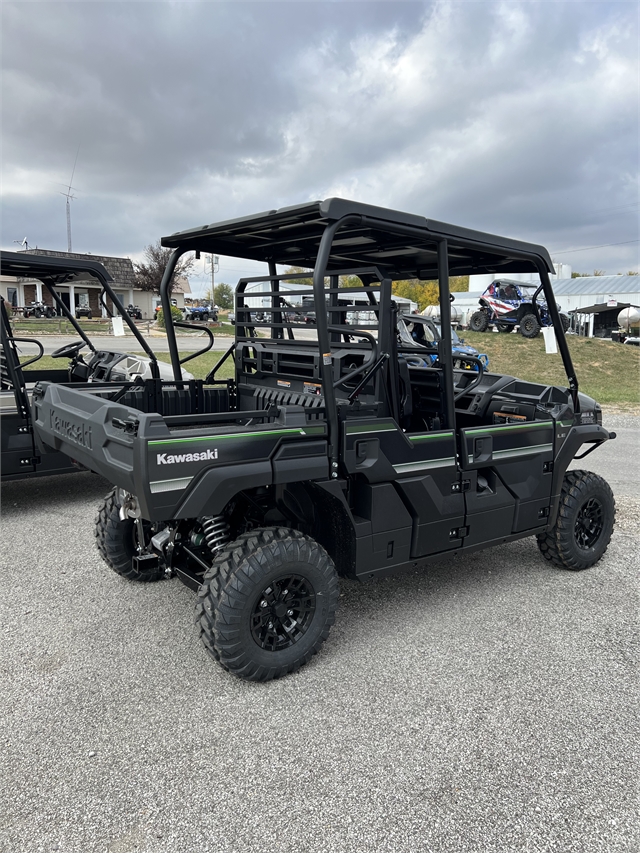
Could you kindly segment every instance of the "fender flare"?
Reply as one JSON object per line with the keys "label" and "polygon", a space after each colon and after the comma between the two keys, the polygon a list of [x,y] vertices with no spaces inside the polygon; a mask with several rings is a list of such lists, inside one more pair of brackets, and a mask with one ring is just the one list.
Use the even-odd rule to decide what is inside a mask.
{"label": "fender flare", "polygon": [[610,432],[602,426],[594,424],[572,426],[554,460],[552,488],[552,503],[550,515],[551,524],[555,523],[564,477],[570,463],[584,444],[592,443],[597,446],[616,437],[615,432]]}

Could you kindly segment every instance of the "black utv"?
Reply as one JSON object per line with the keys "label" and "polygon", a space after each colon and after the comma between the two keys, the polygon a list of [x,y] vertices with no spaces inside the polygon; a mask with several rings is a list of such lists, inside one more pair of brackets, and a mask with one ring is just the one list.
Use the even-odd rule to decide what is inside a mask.
{"label": "black utv", "polygon": [[[195,228],[162,239],[162,245],[174,250],[160,287],[165,316],[170,317],[169,283],[178,259],[186,252],[217,254],[265,263],[265,274],[238,282],[235,299],[236,331],[234,343],[204,381],[183,381],[173,326],[167,328],[174,378],[78,389],[42,382],[34,394],[38,436],[45,446],[68,453],[115,484],[97,515],[97,547],[108,565],[125,578],[146,583],[175,575],[198,592],[196,619],[205,648],[226,669],[246,679],[268,680],[296,670],[314,655],[328,635],[338,603],[338,576],[364,580],[426,565],[444,555],[468,552],[535,535],[544,558],[559,567],[577,571],[594,565],[606,551],[614,523],[614,499],[607,483],[592,473],[567,467],[615,435],[603,428],[600,405],[580,392],[549,281],[552,262],[544,247],[341,199],[328,199]],[[538,272],[542,281],[531,301],[535,313],[539,296],[549,308],[569,386],[554,387],[487,371],[479,358],[474,370],[454,368],[450,334],[449,276],[496,271],[503,273]],[[391,297],[393,280],[411,278],[439,281],[442,334],[435,365],[414,365],[423,348],[398,338],[397,308]],[[293,265],[311,270],[316,329],[287,312],[285,298],[300,302],[309,289],[290,284],[277,267]],[[233,380],[217,379],[220,364],[229,357],[236,363]],[[260,321],[251,306],[257,284],[264,304]],[[369,310],[355,312],[344,306],[365,300]],[[339,287],[341,275],[360,284]]]}
{"label": "black utv", "polygon": [[[33,389],[37,382],[46,381],[69,384],[78,389],[90,382],[92,388],[102,387],[106,383],[140,380],[144,376],[172,377],[172,370],[167,374],[167,365],[157,362],[155,356],[125,312],[111,287],[111,277],[102,264],[92,261],[35,255],[19,252],[3,252],[0,257],[0,275],[40,280],[51,296],[53,303],[74,328],[79,339],[55,350],[51,355],[60,362],[57,368],[44,368],[38,363],[44,354],[44,348],[39,339],[14,335],[5,300],[0,296],[0,467],[3,481],[68,472],[78,470],[75,453],[48,452],[40,445],[34,432]],[[97,348],[78,323],[74,314],[60,296],[60,287],[80,282],[102,285],[103,293],[110,296],[113,305],[118,308],[137,338],[137,345],[146,353],[146,357]],[[30,346],[37,347],[37,354],[27,357]]]}

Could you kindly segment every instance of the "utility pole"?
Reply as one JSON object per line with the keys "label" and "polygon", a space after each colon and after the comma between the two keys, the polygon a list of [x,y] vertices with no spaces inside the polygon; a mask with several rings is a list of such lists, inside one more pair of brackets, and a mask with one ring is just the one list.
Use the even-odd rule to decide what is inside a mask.
{"label": "utility pole", "polygon": [[211,267],[211,294],[212,308],[215,307],[215,272],[219,272],[219,256],[212,254],[210,259]]}

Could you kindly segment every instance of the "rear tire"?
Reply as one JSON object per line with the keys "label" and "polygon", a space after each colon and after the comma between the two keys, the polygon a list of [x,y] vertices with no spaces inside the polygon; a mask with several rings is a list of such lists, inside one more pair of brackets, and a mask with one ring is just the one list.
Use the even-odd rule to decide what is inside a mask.
{"label": "rear tire", "polygon": [[601,559],[609,545],[615,521],[615,501],[610,486],[602,477],[587,471],[573,470],[565,474],[556,522],[552,529],[537,536],[538,545],[544,557],[558,567],[578,571],[589,568]]}
{"label": "rear tire", "polygon": [[339,594],[337,574],[332,560],[317,542],[295,530],[286,528],[261,528],[242,535],[223,550],[205,576],[198,597],[195,620],[208,653],[227,670],[244,679],[254,681],[269,681],[295,671],[308,662],[326,639],[334,621]]}
{"label": "rear tire", "polygon": [[[124,521],[120,521],[119,506],[116,501],[116,492],[114,488],[105,498],[99,510],[95,520],[95,534],[97,548],[105,562],[117,573],[126,579],[144,583],[158,581],[164,577],[164,567],[158,566],[138,572],[133,568],[132,559],[137,553],[137,528],[133,519],[128,518]],[[144,522],[145,528],[148,528],[148,523]]]}
{"label": "rear tire", "polygon": [[489,317],[485,311],[480,310],[475,312],[470,318],[469,325],[470,330],[474,332],[484,332],[487,330],[489,323]]}
{"label": "rear tire", "polygon": [[541,327],[537,318],[533,313],[523,315],[520,321],[520,333],[524,338],[533,339],[539,335]]}

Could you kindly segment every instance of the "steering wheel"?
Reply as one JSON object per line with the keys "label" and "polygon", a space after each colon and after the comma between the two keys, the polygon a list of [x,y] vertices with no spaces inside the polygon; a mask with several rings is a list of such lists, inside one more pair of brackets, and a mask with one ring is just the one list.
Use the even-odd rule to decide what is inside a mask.
{"label": "steering wheel", "polygon": [[67,344],[57,349],[51,353],[51,358],[76,358],[82,348],[86,345],[84,340],[79,341]]}

